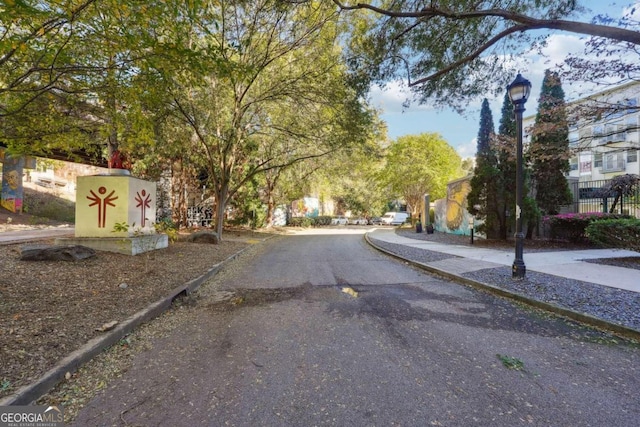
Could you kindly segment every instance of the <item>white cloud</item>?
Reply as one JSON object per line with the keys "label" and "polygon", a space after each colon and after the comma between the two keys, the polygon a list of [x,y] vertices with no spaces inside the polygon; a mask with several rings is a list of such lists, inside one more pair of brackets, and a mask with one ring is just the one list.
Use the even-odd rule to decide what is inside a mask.
{"label": "white cloud", "polygon": [[464,144],[458,144],[455,148],[458,153],[463,159],[473,157],[475,157],[477,149],[477,138],[473,138],[471,141]]}
{"label": "white cloud", "polygon": [[547,67],[553,67],[562,63],[569,54],[582,54],[584,51],[586,38],[568,34],[553,34],[548,37],[546,46],[541,50],[544,57],[539,59],[539,61],[549,65]]}
{"label": "white cloud", "polygon": [[640,21],[640,2],[636,2],[635,4],[631,5],[628,7],[623,8],[622,14],[625,18],[633,20]]}
{"label": "white cloud", "polygon": [[410,90],[403,81],[396,80],[389,83],[383,88],[375,84],[371,90],[371,104],[376,108],[382,109],[386,114],[403,113],[409,111],[430,111],[434,108],[423,105],[420,105],[416,102],[411,102],[409,109],[405,105],[407,100],[411,100],[413,96]]}

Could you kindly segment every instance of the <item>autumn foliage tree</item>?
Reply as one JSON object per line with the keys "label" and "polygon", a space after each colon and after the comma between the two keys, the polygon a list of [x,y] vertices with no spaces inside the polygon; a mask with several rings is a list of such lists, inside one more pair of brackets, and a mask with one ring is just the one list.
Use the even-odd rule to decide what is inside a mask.
{"label": "autumn foliage tree", "polygon": [[570,203],[572,199],[571,193],[565,176],[570,170],[569,159],[571,155],[569,148],[568,125],[564,98],[564,94],[558,74],[547,70],[542,85],[535,122],[531,132],[531,141],[528,152],[532,170],[533,189],[538,207],[547,215],[557,214],[562,206]]}
{"label": "autumn foliage tree", "polygon": [[613,178],[601,189],[600,196],[605,197],[613,197],[614,201],[609,209],[609,213],[614,213],[618,204],[620,207],[620,211],[622,214],[623,208],[623,201],[625,197],[630,197],[637,193],[637,192],[640,187],[640,176],[633,174],[627,174],[623,175],[619,175]]}

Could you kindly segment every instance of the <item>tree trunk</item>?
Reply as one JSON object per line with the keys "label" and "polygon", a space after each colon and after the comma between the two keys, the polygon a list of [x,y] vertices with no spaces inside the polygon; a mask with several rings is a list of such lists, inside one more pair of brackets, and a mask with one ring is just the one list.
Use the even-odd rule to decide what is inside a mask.
{"label": "tree trunk", "polygon": [[267,199],[268,197],[267,204],[267,210],[266,214],[265,223],[266,227],[272,227],[273,215],[275,208],[275,202],[273,198],[272,194],[270,190],[266,190],[268,191]]}
{"label": "tree trunk", "polygon": [[[621,195],[619,194],[617,194],[611,207],[609,211],[609,213],[614,213],[617,205],[621,198]],[[622,209],[621,210],[622,212]]]}
{"label": "tree trunk", "polygon": [[171,187],[171,199],[172,221],[178,225],[178,227],[186,227],[190,224],[188,224],[186,188],[186,179],[181,159],[177,159],[172,162]]}
{"label": "tree trunk", "polygon": [[109,134],[107,138],[107,157],[108,167],[112,169],[112,159],[114,152],[118,151],[119,142],[118,141],[117,116],[117,100],[114,92],[116,86],[114,66],[115,61],[113,56],[109,58],[109,67],[107,71],[107,83],[108,91],[106,95],[106,111],[109,128]]}
{"label": "tree trunk", "polygon": [[269,228],[272,224],[274,211],[275,209],[275,202],[273,196],[273,192],[275,188],[276,184],[278,180],[279,172],[272,180],[268,174],[266,174],[266,184],[265,188],[266,194],[266,199],[267,209],[265,221],[265,225]]}
{"label": "tree trunk", "polygon": [[533,237],[533,232],[535,229],[537,225],[536,221],[531,223],[527,223],[527,229],[525,237],[526,239],[531,240]]}
{"label": "tree trunk", "polygon": [[217,234],[220,241],[222,241],[223,228],[224,224],[224,215],[226,208],[227,199],[228,191],[228,187],[224,186],[216,188],[215,200],[214,202],[215,204],[214,208],[215,214],[215,231]]}
{"label": "tree trunk", "polygon": [[506,212],[507,212],[506,208],[503,203],[499,203],[500,207],[497,214],[499,225],[499,239],[506,240],[508,232],[507,217]]}

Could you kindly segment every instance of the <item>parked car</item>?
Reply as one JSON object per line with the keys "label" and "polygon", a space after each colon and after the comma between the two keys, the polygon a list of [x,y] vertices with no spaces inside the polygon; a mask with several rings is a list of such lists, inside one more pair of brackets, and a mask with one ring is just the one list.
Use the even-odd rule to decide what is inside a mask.
{"label": "parked car", "polygon": [[409,218],[409,214],[406,212],[386,212],[381,219],[383,225],[400,225],[404,223]]}
{"label": "parked car", "polygon": [[367,225],[368,223],[368,221],[364,218],[353,218],[349,220],[349,224],[356,225]]}
{"label": "parked car", "polygon": [[337,217],[331,219],[331,225],[346,225],[348,224],[348,220],[346,217],[342,216],[337,216]]}
{"label": "parked car", "polygon": [[369,225],[381,225],[382,223],[382,221],[380,217],[373,217],[369,219],[368,222]]}

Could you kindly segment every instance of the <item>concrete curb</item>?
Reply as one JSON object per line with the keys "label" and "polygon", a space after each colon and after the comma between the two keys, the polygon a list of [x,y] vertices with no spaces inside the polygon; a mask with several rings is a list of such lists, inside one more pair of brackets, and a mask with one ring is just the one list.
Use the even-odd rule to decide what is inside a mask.
{"label": "concrete curb", "polygon": [[217,274],[224,265],[238,257],[253,246],[249,245],[221,262],[213,266],[202,275],[175,288],[166,296],[151,304],[146,308],[141,310],[117,325],[114,329],[98,337],[92,339],[60,361],[51,369],[33,383],[22,387],[15,393],[0,400],[0,406],[17,405],[29,405],[48,392],[65,378],[66,372],[73,373],[82,365],[107,348],[118,342],[141,324],[151,320],[169,309],[176,298],[181,295],[187,295],[196,290],[205,282]]}
{"label": "concrete curb", "polygon": [[474,288],[486,292],[519,302],[587,325],[595,328],[602,329],[622,337],[638,341],[640,341],[640,331],[614,323],[583,313],[534,299],[519,293],[506,290],[492,285],[466,278],[457,274],[438,269],[420,262],[410,260],[386,250],[372,242],[367,232],[364,236],[366,242],[375,249],[388,255],[401,260],[421,269],[438,275],[445,278]]}

